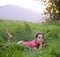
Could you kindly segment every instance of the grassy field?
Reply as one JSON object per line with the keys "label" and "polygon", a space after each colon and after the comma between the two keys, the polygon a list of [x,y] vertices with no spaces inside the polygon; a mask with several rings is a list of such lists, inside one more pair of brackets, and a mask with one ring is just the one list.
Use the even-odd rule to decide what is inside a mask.
{"label": "grassy field", "polygon": [[[55,23],[41,23],[43,24],[37,23],[30,23],[19,21],[10,21],[0,20],[0,57],[60,57],[60,25]],[[35,38],[34,37],[34,36],[36,32],[43,32],[44,34],[46,46],[42,49],[40,49],[34,50],[23,45],[20,45],[20,46],[16,44],[17,42],[17,41],[25,39],[25,40],[29,41]],[[12,35],[13,35],[13,39],[12,42],[7,44],[6,42],[7,40],[7,33],[5,32],[9,29]]]}

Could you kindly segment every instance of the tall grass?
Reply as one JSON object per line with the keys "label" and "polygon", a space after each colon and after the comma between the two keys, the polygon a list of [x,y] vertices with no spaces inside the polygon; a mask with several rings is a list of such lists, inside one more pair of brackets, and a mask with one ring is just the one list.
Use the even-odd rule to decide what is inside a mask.
{"label": "tall grass", "polygon": [[[42,23],[44,24],[36,23],[31,23],[16,21],[7,21],[1,20],[0,23],[0,57],[60,57],[60,27],[57,23],[56,25],[52,23]],[[15,44],[17,43],[17,41],[25,39],[25,40],[29,41],[35,38],[34,37],[34,36],[36,32],[43,32],[44,34],[45,39],[44,37],[46,45],[43,49],[40,49],[34,50],[23,45],[19,45]],[[8,28],[13,36],[13,38],[12,42],[7,44],[6,42],[7,40],[7,35],[6,31]]]}

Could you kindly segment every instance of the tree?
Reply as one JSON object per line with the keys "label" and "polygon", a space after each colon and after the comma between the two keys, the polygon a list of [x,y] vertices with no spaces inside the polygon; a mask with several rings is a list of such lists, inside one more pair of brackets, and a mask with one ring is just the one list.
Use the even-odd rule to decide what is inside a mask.
{"label": "tree", "polygon": [[[43,2],[44,2],[44,3],[46,7],[44,11],[44,14],[49,14],[50,15],[50,19],[55,20],[59,20],[60,18],[60,0],[41,0]],[[37,0],[39,1],[41,1],[39,0]]]}

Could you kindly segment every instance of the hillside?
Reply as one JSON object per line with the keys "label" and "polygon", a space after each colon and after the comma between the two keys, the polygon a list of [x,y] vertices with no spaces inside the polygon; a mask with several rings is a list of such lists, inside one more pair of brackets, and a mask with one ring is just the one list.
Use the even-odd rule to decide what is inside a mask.
{"label": "hillside", "polygon": [[0,19],[15,20],[23,20],[31,22],[39,22],[42,17],[41,15],[43,14],[39,12],[36,12],[27,8],[20,7],[15,5],[6,5],[4,6],[0,6]]}

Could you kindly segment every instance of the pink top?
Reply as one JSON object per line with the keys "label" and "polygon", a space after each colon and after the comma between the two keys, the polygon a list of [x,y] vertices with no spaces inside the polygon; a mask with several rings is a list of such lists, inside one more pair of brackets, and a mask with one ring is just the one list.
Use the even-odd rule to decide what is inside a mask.
{"label": "pink top", "polygon": [[[24,40],[23,39],[22,43],[27,46],[31,48],[39,48],[40,44],[37,44],[36,39],[33,40],[29,42]],[[44,46],[44,42],[42,42],[42,48]]]}

